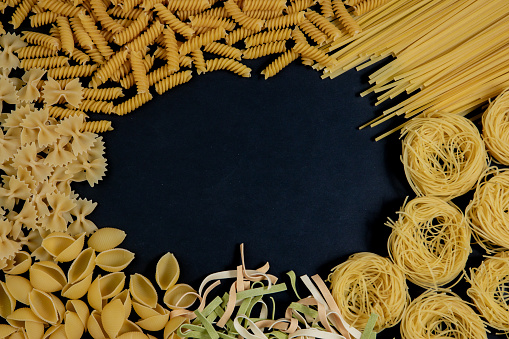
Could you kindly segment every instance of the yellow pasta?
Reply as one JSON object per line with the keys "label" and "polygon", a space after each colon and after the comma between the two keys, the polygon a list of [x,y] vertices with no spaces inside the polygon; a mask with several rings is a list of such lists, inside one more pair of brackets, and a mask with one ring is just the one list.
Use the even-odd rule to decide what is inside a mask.
{"label": "yellow pasta", "polygon": [[278,41],[284,40],[288,40],[291,36],[291,29],[287,28],[283,28],[285,29],[273,30],[260,33],[247,37],[244,41],[247,48],[257,45]]}
{"label": "yellow pasta", "polygon": [[201,14],[211,16],[223,18],[227,18],[228,16],[228,14],[225,8],[223,7],[215,7],[201,12]]}
{"label": "yellow pasta", "polygon": [[225,30],[223,27],[219,27],[201,35],[193,37],[182,44],[179,49],[179,55],[186,55],[192,51],[212,42],[223,38],[227,35]]}
{"label": "yellow pasta", "polygon": [[162,33],[163,29],[163,24],[156,20],[146,31],[136,38],[124,46],[129,50],[134,50],[143,51],[149,45]]}
{"label": "yellow pasta", "polygon": [[249,36],[250,36],[256,32],[252,30],[244,28],[245,27],[241,27],[229,33],[225,38],[227,44],[231,46],[232,45],[241,40]]}
{"label": "yellow pasta", "polygon": [[180,67],[179,64],[179,49],[175,35],[175,34],[171,28],[165,28],[163,31],[163,38],[164,45],[166,52],[166,59],[169,66],[173,71],[178,71]]}
{"label": "yellow pasta", "polygon": [[104,57],[98,49],[94,47],[86,50],[86,53],[90,58],[93,62],[99,65],[103,64],[105,62],[105,58]]}
{"label": "yellow pasta", "polygon": [[145,13],[141,13],[130,25],[126,27],[126,29],[119,32],[113,36],[113,41],[118,45],[123,45],[131,41],[135,38],[140,35],[140,34],[148,25],[150,17]]}
{"label": "yellow pasta", "polygon": [[168,9],[173,12],[179,10],[203,11],[204,10],[210,8],[211,5],[210,5],[209,1],[205,0],[168,0]]}
{"label": "yellow pasta", "polygon": [[107,59],[111,57],[114,53],[106,40],[97,27],[95,22],[93,18],[81,11],[78,16],[84,29],[90,37],[102,56]]}
{"label": "yellow pasta", "polygon": [[353,14],[357,16],[364,14],[389,2],[391,0],[365,0],[355,5],[354,8]]}
{"label": "yellow pasta", "polygon": [[118,6],[108,9],[107,13],[112,16],[117,17],[131,19],[135,19],[139,17],[144,12],[143,10],[139,8],[135,8],[131,10],[126,12],[122,7]]}
{"label": "yellow pasta", "polygon": [[99,100],[113,100],[124,96],[122,88],[118,87],[110,87],[108,88],[95,89],[91,88],[84,88],[83,97],[84,99]]}
{"label": "yellow pasta", "polygon": [[48,47],[40,46],[27,46],[21,48],[17,50],[17,54],[20,59],[31,58],[39,58],[53,56],[57,56],[58,52],[57,50],[46,48]]}
{"label": "yellow pasta", "polygon": [[148,92],[146,93],[142,93],[138,94],[123,102],[119,104],[114,107],[114,112],[118,115],[124,115],[129,113],[138,108],[152,99],[152,95]]}
{"label": "yellow pasta", "polygon": [[243,3],[242,9],[243,11],[266,10],[281,10],[285,8],[286,8],[286,0],[244,0]]}
{"label": "yellow pasta", "polygon": [[49,106],[48,108],[49,116],[59,119],[63,119],[73,115],[81,115],[86,116],[86,113],[83,111],[73,109],[63,108],[56,106]]}
{"label": "yellow pasta", "polygon": [[72,32],[69,21],[67,17],[66,17],[61,16],[57,18],[57,24],[58,26],[61,43],[62,48],[67,54],[72,56],[74,49],[74,40]]}
{"label": "yellow pasta", "polygon": [[305,19],[305,16],[303,11],[299,12],[293,13],[290,14],[275,18],[267,20],[265,23],[265,27],[269,30],[273,30],[298,25]]}
{"label": "yellow pasta", "polygon": [[101,120],[97,121],[88,121],[83,125],[82,130],[83,132],[102,133],[107,131],[111,131],[114,129],[111,125],[111,121],[105,120]]}
{"label": "yellow pasta", "polygon": [[241,60],[243,53],[242,51],[234,47],[219,43],[215,42],[212,42],[206,45],[205,44],[203,51],[214,54],[237,60]]}
{"label": "yellow pasta", "polygon": [[215,71],[220,70],[227,70],[237,74],[243,77],[251,77],[251,69],[245,65],[235,60],[226,58],[217,58],[215,59],[210,59],[206,61],[207,68],[207,72]]}
{"label": "yellow pasta", "polygon": [[50,36],[42,33],[28,31],[24,31],[22,32],[23,34],[22,39],[27,42],[33,44],[46,47],[47,48],[54,50],[59,50],[61,47],[59,39]]}
{"label": "yellow pasta", "polygon": [[122,2],[118,5],[123,8],[122,9],[124,13],[128,13],[134,9],[137,5],[141,4],[143,0],[122,0]]}
{"label": "yellow pasta", "polygon": [[278,17],[279,17],[283,14],[282,10],[270,11],[260,10],[256,10],[254,11],[245,11],[245,14],[250,17],[258,19],[266,20],[271,19]]}
{"label": "yellow pasta", "polygon": [[194,35],[194,30],[189,26],[181,21],[171,12],[163,5],[158,3],[154,5],[154,9],[155,9],[161,21],[166,24],[170,26],[171,29],[189,39]]}
{"label": "yellow pasta", "polygon": [[91,58],[87,54],[76,48],[75,47],[72,53],[71,58],[80,64],[83,65],[90,61]]}
{"label": "yellow pasta", "polygon": [[167,290],[175,285],[180,275],[180,268],[178,262],[175,257],[172,253],[167,253],[160,258],[156,266],[156,281],[159,286],[162,290]]}
{"label": "yellow pasta", "polygon": [[116,53],[105,63],[101,67],[97,69],[97,72],[93,75],[97,80],[94,82],[98,85],[102,84],[108,80],[114,72],[118,70],[122,64],[124,64],[128,57],[128,50],[121,50]]}
{"label": "yellow pasta", "polygon": [[330,19],[335,18],[332,6],[331,0],[320,0],[321,14],[322,12],[323,17]]}
{"label": "yellow pasta", "polygon": [[14,29],[17,29],[22,23],[26,18],[31,9],[35,3],[37,1],[33,0],[22,0],[18,7],[16,9],[11,18],[11,24],[13,25]]}
{"label": "yellow pasta", "polygon": [[38,27],[56,22],[56,18],[60,16],[56,13],[47,11],[30,16],[30,21],[31,27]]}
{"label": "yellow pasta", "polygon": [[131,51],[129,55],[132,70],[135,83],[136,83],[138,93],[147,93],[149,90],[149,84],[145,68],[143,64],[142,54],[138,51]]}
{"label": "yellow pasta", "polygon": [[178,85],[188,82],[192,77],[192,71],[186,71],[175,73],[167,77],[162,79],[154,84],[156,92],[160,95],[172,88],[176,87]]}
{"label": "yellow pasta", "polygon": [[489,106],[482,116],[482,133],[484,142],[489,153],[491,155],[500,163],[505,165],[509,165],[509,135],[507,127],[507,123],[509,115],[508,103],[509,101],[509,90],[505,89],[495,100],[491,102]]}
{"label": "yellow pasta", "polygon": [[124,30],[124,27],[112,19],[107,12],[106,6],[102,0],[90,0],[90,4],[97,20],[101,23],[102,28],[107,30],[113,33],[117,33]]}
{"label": "yellow pasta", "polygon": [[243,59],[253,59],[268,55],[273,54],[281,53],[286,51],[286,41],[276,41],[248,48],[243,53]]}
{"label": "yellow pasta", "polygon": [[135,301],[143,305],[151,308],[155,308],[157,304],[158,298],[157,292],[152,283],[145,277],[139,274],[135,274],[130,276],[129,291]]}
{"label": "yellow pasta", "polygon": [[70,17],[74,17],[78,14],[79,8],[75,6],[65,2],[63,2],[59,0],[40,0],[39,2],[38,0],[38,5],[42,8],[58,14]]}
{"label": "yellow pasta", "polygon": [[97,66],[95,65],[81,65],[79,66],[66,66],[55,68],[48,70],[48,76],[56,79],[73,78],[90,76],[96,70]]}
{"label": "yellow pasta", "polygon": [[338,19],[342,24],[350,35],[353,36],[363,31],[359,25],[351,16],[346,9],[342,1],[340,0],[332,0],[333,9],[335,14]]}
{"label": "yellow pasta", "polygon": [[322,51],[306,43],[301,42],[297,42],[294,47],[294,51],[306,57],[314,60],[325,66],[331,66],[335,64],[335,60],[327,55]]}
{"label": "yellow pasta", "polygon": [[299,25],[298,25],[302,31],[310,37],[314,42],[320,46],[324,44],[328,39],[327,35],[319,29],[310,21],[306,18],[301,21]]}
{"label": "yellow pasta", "polygon": [[[292,32],[292,37],[295,42],[307,43],[307,39],[304,34],[301,32],[297,26]],[[313,59],[305,57],[306,56],[301,56],[302,64],[310,66],[314,64],[315,62]]]}
{"label": "yellow pasta", "polygon": [[317,0],[294,0],[287,8],[285,13],[290,14],[300,12],[316,4]]}
{"label": "yellow pasta", "polygon": [[[96,265],[102,269],[108,272],[119,272],[126,268],[130,264],[134,258],[134,253],[122,248],[113,248],[115,249],[106,250],[99,253],[96,258]],[[137,95],[143,95],[144,93]]]}
{"label": "yellow pasta", "polygon": [[88,34],[85,30],[82,24],[80,19],[77,17],[73,17],[69,19],[71,27],[77,39],[78,44],[83,48],[86,49],[90,49],[92,48],[94,44],[92,40]]}
{"label": "yellow pasta", "polygon": [[[110,114],[113,109],[113,102],[111,101],[100,101],[94,100],[86,99],[81,101],[81,103],[78,107],[78,109],[87,112],[87,111],[99,113],[105,113]],[[73,107],[69,107],[67,108],[71,108]]]}
{"label": "yellow pasta", "polygon": [[293,51],[294,50],[289,50],[281,55],[264,69],[260,72],[265,76],[265,80],[266,79],[275,75],[281,71],[284,68],[299,57],[299,54]]}
{"label": "yellow pasta", "polygon": [[234,29],[236,25],[233,21],[227,18],[223,18],[211,16],[201,14],[190,17],[191,25],[195,30],[201,27],[212,28],[223,27],[227,30],[230,31]]}
{"label": "yellow pasta", "polygon": [[306,18],[308,19],[327,35],[327,36],[333,40],[337,40],[339,38],[343,35],[341,31],[332,23],[324,17],[314,11],[310,10],[306,12]]}
{"label": "yellow pasta", "polygon": [[224,7],[229,15],[241,26],[254,31],[259,32],[263,27],[266,21],[259,19],[251,18],[245,15],[240,9],[234,0],[228,0],[224,3]]}
{"label": "yellow pasta", "polygon": [[61,56],[53,56],[49,57],[30,59],[22,59],[20,63],[20,67],[28,70],[34,68],[41,68],[48,69],[60,67],[69,65],[67,57]]}

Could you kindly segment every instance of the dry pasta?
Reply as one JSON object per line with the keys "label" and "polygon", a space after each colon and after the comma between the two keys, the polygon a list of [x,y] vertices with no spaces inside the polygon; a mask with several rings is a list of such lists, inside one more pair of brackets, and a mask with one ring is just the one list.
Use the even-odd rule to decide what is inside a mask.
{"label": "dry pasta", "polygon": [[142,105],[146,103],[152,99],[152,95],[148,92],[146,93],[142,93],[138,94],[123,102],[119,104],[114,107],[114,112],[119,115],[123,115],[127,114],[131,112]]}
{"label": "dry pasta", "polygon": [[162,94],[172,88],[178,85],[188,82],[192,77],[192,71],[182,71],[184,72],[179,72],[168,76],[168,77],[162,79],[154,84],[155,89],[158,94]]}
{"label": "dry pasta", "polygon": [[138,94],[139,93],[147,93],[149,89],[149,83],[146,72],[142,57],[141,52],[137,51],[131,51],[129,55],[134,80],[136,84]]}
{"label": "dry pasta", "polygon": [[306,18],[305,18],[299,23],[298,27],[307,35],[317,44],[319,45],[323,45],[328,39],[327,35],[319,29],[310,21]]}
{"label": "dry pasta", "polygon": [[365,0],[361,2],[360,2],[354,6],[354,9],[353,14],[357,16],[359,16],[385,4],[391,0]]}
{"label": "dry pasta", "polygon": [[258,32],[263,28],[265,21],[260,19],[251,18],[244,14],[233,0],[228,0],[224,3],[224,7],[229,15],[238,23],[243,27]]}
{"label": "dry pasta", "polygon": [[68,55],[72,56],[74,49],[75,49],[74,44],[74,40],[72,32],[69,21],[67,17],[59,16],[56,21],[58,26],[61,43],[61,47]]}
{"label": "dry pasta", "polygon": [[332,0],[333,9],[340,22],[341,22],[351,36],[353,36],[363,31],[359,25],[351,16],[346,9],[342,1],[340,0]]}
{"label": "dry pasta", "polygon": [[30,18],[30,23],[31,27],[38,27],[50,24],[56,22],[56,21],[59,16],[57,13],[55,13],[47,11],[48,12],[44,12],[33,15]]}
{"label": "dry pasta", "polygon": [[243,52],[237,48],[216,42],[212,42],[204,46],[203,51],[209,53],[218,55],[233,59],[239,60],[242,58]]}
{"label": "dry pasta", "polygon": [[82,131],[87,132],[98,133],[102,133],[107,131],[111,131],[114,129],[111,125],[111,121],[105,120],[101,120],[97,121],[86,121],[82,128]]}
{"label": "dry pasta", "polygon": [[248,48],[243,53],[243,59],[253,59],[272,54],[282,53],[286,51],[286,41],[276,41]]}
{"label": "dry pasta", "polygon": [[509,114],[509,90],[506,89],[491,103],[485,112],[482,117],[482,134],[487,150],[495,159],[498,162],[505,165],[509,165],[509,154],[508,150],[509,140],[509,131],[507,127],[507,122]]}
{"label": "dry pasta", "polygon": [[259,45],[276,41],[286,40],[290,39],[291,35],[291,29],[287,28],[283,29],[268,31],[256,34],[248,37],[244,40],[246,48],[253,47],[251,46]]}
{"label": "dry pasta", "polygon": [[23,0],[16,9],[11,18],[11,22],[13,26],[15,29],[19,27],[26,18],[28,14],[32,8],[34,6],[35,2],[34,0]]}
{"label": "dry pasta", "polygon": [[299,54],[293,51],[294,50],[289,50],[281,55],[264,69],[260,72],[265,76],[265,79],[272,77],[278,73],[284,68],[299,57]]}
{"label": "dry pasta", "polygon": [[34,68],[41,68],[48,69],[60,67],[65,66],[69,66],[68,58],[63,56],[52,56],[48,57],[31,59],[22,59],[20,63],[20,67],[28,70]]}
{"label": "dry pasta", "polygon": [[58,51],[42,46],[28,46],[18,49],[17,53],[19,58],[21,59],[30,58],[39,58],[53,56],[57,56],[58,52]]}
{"label": "dry pasta", "polygon": [[251,77],[251,69],[245,65],[235,60],[226,58],[216,58],[207,60],[206,59],[207,71],[208,72],[220,70],[227,70],[237,74],[243,77]]}

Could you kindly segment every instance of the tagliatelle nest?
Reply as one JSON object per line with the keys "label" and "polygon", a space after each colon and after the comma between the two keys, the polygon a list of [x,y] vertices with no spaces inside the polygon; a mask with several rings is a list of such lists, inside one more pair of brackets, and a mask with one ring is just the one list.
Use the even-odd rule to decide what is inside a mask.
{"label": "tagliatelle nest", "polygon": [[462,195],[472,189],[488,164],[488,158],[483,141],[476,126],[469,119],[453,114],[436,112],[425,116],[413,119],[406,124],[402,132],[404,139],[402,145],[402,155],[401,160],[404,166],[405,174],[410,185],[417,195],[437,196],[446,199],[451,199]]}

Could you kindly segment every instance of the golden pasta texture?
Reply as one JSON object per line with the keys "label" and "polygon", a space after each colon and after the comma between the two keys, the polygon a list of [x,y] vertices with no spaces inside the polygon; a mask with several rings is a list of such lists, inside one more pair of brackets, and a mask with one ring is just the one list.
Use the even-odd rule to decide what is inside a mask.
{"label": "golden pasta texture", "polygon": [[265,76],[265,79],[272,77],[278,73],[284,68],[299,57],[299,54],[293,51],[294,50],[289,50],[281,55],[264,69],[261,73]]}
{"label": "golden pasta texture", "polygon": [[145,67],[143,63],[142,55],[140,51],[130,51],[129,56],[134,80],[136,84],[138,94],[139,93],[148,93],[149,89],[149,83],[146,72]]}
{"label": "golden pasta texture", "polygon": [[152,95],[148,92],[146,93],[142,93],[138,94],[123,102],[115,106],[114,109],[115,114],[120,115],[124,115],[129,113],[138,108],[152,99]]}
{"label": "golden pasta texture", "polygon": [[496,161],[504,165],[509,165],[509,131],[508,127],[509,113],[509,90],[507,89],[497,96],[497,97],[489,106],[482,117],[482,136],[489,154],[493,156]]}
{"label": "golden pasta texture", "polygon": [[178,85],[188,82],[192,77],[192,71],[182,71],[184,72],[179,72],[168,76],[168,77],[164,78],[159,81],[154,85],[155,89],[158,94],[162,94],[172,88]]}
{"label": "golden pasta texture", "polygon": [[88,121],[83,125],[82,130],[83,131],[95,133],[102,133],[107,131],[111,131],[114,129],[111,125],[111,121],[105,120],[100,120],[98,121]]}
{"label": "golden pasta texture", "polygon": [[286,29],[281,29],[263,32],[248,37],[244,40],[246,48],[253,47],[251,46],[259,45],[276,41],[284,41],[290,39],[291,35],[291,29],[285,28]]}
{"label": "golden pasta texture", "polygon": [[255,31],[259,31],[263,28],[265,21],[260,19],[257,19],[249,17],[242,12],[234,0],[227,0],[224,4],[225,9],[232,18],[243,27]]}
{"label": "golden pasta texture", "polygon": [[237,74],[243,77],[251,77],[251,69],[245,65],[235,60],[226,58],[218,58],[206,60],[207,72],[215,71],[220,70],[227,70]]}
{"label": "golden pasta texture", "polygon": [[276,41],[248,48],[243,53],[243,59],[254,59],[271,54],[282,53],[286,51],[286,41]]}

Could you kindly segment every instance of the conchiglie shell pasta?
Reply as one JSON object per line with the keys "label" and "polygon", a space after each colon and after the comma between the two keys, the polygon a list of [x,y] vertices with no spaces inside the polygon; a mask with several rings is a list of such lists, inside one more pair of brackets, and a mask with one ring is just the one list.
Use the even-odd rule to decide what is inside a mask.
{"label": "conchiglie shell pasta", "polygon": [[126,333],[133,332],[142,332],[142,330],[140,327],[130,320],[126,320],[123,325],[119,333],[119,337],[120,336]]}
{"label": "conchiglie shell pasta", "polygon": [[164,339],[168,339],[172,334],[174,334],[181,325],[187,322],[187,318],[181,316],[177,316],[169,320],[164,329],[164,333],[163,337]]}
{"label": "conchiglie shell pasta", "polygon": [[177,309],[186,308],[190,306],[194,303],[197,298],[196,291],[190,286],[186,284],[178,284],[171,288],[167,290],[164,296],[163,300],[166,305],[171,309]]}
{"label": "conchiglie shell pasta", "polygon": [[179,265],[175,257],[172,253],[166,253],[158,262],[156,268],[156,281],[159,286],[162,290],[166,290],[170,288],[175,285],[178,280],[180,274],[180,270]]}
{"label": "conchiglie shell pasta", "polygon": [[5,318],[14,311],[16,304],[16,299],[12,296],[8,290],[6,285],[4,282],[0,281],[0,316],[4,318]]}
{"label": "conchiglie shell pasta", "polygon": [[28,339],[42,339],[44,335],[44,324],[40,322],[27,321],[26,320],[24,328],[25,327],[26,334]]}
{"label": "conchiglie shell pasta", "polygon": [[124,289],[126,277],[123,272],[114,272],[116,273],[111,273],[100,278],[99,287],[100,285],[100,291],[102,299],[109,299],[114,297],[120,293]]}
{"label": "conchiglie shell pasta", "polygon": [[93,310],[87,322],[87,329],[90,335],[95,339],[103,339],[107,338],[107,335],[104,330],[102,326],[101,316],[99,312],[97,310]]}
{"label": "conchiglie shell pasta", "polygon": [[6,338],[8,337],[12,334],[18,330],[14,327],[6,324],[0,324],[0,338]]}
{"label": "conchiglie shell pasta", "polygon": [[66,298],[71,299],[79,299],[85,295],[88,291],[90,287],[92,280],[93,275],[91,272],[88,276],[81,280],[73,284],[68,284],[64,286],[61,292],[61,295]]}
{"label": "conchiglie shell pasta", "polygon": [[124,249],[118,248],[107,250],[98,254],[96,258],[96,265],[105,271],[110,272],[117,272],[121,271],[127,267],[134,258],[134,253]]}
{"label": "conchiglie shell pasta", "polygon": [[83,248],[84,244],[85,237],[85,233],[80,234],[76,239],[73,237],[67,234],[59,232],[54,232],[49,235],[43,240],[42,245],[46,250],[49,253],[54,257],[55,257],[55,261],[66,262],[74,260],[81,252]]}
{"label": "conchiglie shell pasta", "polygon": [[33,287],[39,290],[46,292],[54,292],[59,291],[67,284],[67,280],[64,272],[56,263],[48,261],[43,261],[33,264],[29,271],[30,275],[30,281]]}
{"label": "conchiglie shell pasta", "polygon": [[117,300],[117,299],[121,301],[124,307],[125,321],[128,318],[131,312],[132,307],[132,303],[130,295],[129,290],[126,289],[115,296],[112,300]]}
{"label": "conchiglie shell pasta", "polygon": [[127,332],[116,338],[119,339],[148,339],[148,336],[146,335],[142,332]]}
{"label": "conchiglie shell pasta", "polygon": [[30,307],[35,314],[41,319],[50,324],[57,324],[59,320],[59,314],[56,306],[53,299],[50,294],[36,289],[34,289],[30,292],[29,297]]}
{"label": "conchiglie shell pasta", "polygon": [[14,275],[5,275],[5,283],[10,294],[18,301],[26,305],[30,305],[29,304],[28,296],[33,288],[29,280],[23,277]]}
{"label": "conchiglie shell pasta", "polygon": [[27,336],[25,331],[24,328],[20,328],[15,332],[9,336],[9,339],[27,339]]}
{"label": "conchiglie shell pasta", "polygon": [[32,264],[32,260],[31,256],[28,252],[22,251],[18,251],[20,252],[17,252],[13,259],[13,263],[11,267],[8,269],[4,269],[4,273],[8,274],[17,275],[23,274],[29,270]]}
{"label": "conchiglie shell pasta", "polygon": [[126,236],[125,232],[119,229],[106,227],[98,230],[93,234],[90,237],[88,241],[88,246],[94,248],[97,252],[101,252],[112,249],[116,247],[122,243]]}
{"label": "conchiglie shell pasta", "polygon": [[60,332],[62,331],[64,336],[65,336],[65,332],[63,328],[61,327],[64,325],[60,324],[58,324],[56,325],[50,326],[46,331],[43,336],[43,339],[51,338],[53,339],[57,338],[61,338],[62,333]]}
{"label": "conchiglie shell pasta", "polygon": [[7,317],[7,320],[10,325],[16,327],[24,327],[26,321],[27,322],[33,322],[44,323],[44,321],[39,318],[30,308],[26,307],[24,308],[18,308]]}
{"label": "conchiglie shell pasta", "polygon": [[73,312],[67,311],[64,316],[64,328],[67,339],[80,339],[84,333],[85,327],[77,313]]}
{"label": "conchiglie shell pasta", "polygon": [[95,262],[96,258],[95,251],[91,248],[87,248],[78,255],[71,265],[68,272],[68,283],[72,284],[83,279],[92,273],[95,267]]}
{"label": "conchiglie shell pasta", "polygon": [[137,323],[140,327],[148,331],[159,331],[163,329],[167,323],[169,319],[169,311],[166,310],[161,308],[162,313],[139,321]]}
{"label": "conchiglie shell pasta", "polygon": [[157,298],[158,300],[157,292],[154,287],[152,283],[145,277],[139,274],[135,274],[130,276],[129,290],[134,300],[148,307],[155,308],[157,304]]}
{"label": "conchiglie shell pasta", "polygon": [[121,300],[117,299],[112,301],[104,306],[101,316],[102,326],[104,330],[110,338],[116,338],[125,320],[125,312],[124,307]]}
{"label": "conchiglie shell pasta", "polygon": [[161,313],[156,310],[156,308],[161,306],[158,304],[155,309],[142,304],[135,301],[132,304],[134,310],[137,315],[142,319],[144,319],[159,315]]}
{"label": "conchiglie shell pasta", "polygon": [[84,327],[85,326],[86,326],[90,313],[88,307],[84,301],[80,300],[68,300],[66,303],[66,310],[72,312],[76,313],[80,319]]}
{"label": "conchiglie shell pasta", "polygon": [[87,300],[89,305],[93,308],[98,311],[102,311],[103,304],[103,300],[101,295],[100,286],[100,280],[101,276],[99,275],[91,284],[88,290],[87,295]]}

